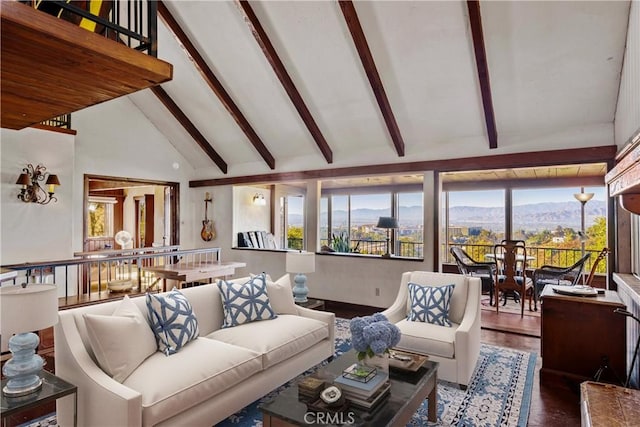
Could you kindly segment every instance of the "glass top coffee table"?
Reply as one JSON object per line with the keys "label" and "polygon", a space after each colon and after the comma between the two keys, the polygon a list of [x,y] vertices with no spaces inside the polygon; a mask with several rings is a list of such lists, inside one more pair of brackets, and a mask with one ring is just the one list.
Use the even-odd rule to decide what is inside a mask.
{"label": "glass top coffee table", "polygon": [[[370,412],[351,406],[341,412],[333,413],[323,413],[309,408],[305,402],[300,400],[298,396],[298,385],[294,384],[283,391],[272,401],[259,405],[263,415],[263,423],[264,427],[273,426],[305,426],[311,424],[318,425],[335,426],[348,424],[354,426],[405,426],[410,420],[425,399],[428,398],[428,418],[431,422],[437,420],[436,410],[437,406],[437,362],[428,361],[415,372],[397,370],[391,367],[390,374],[390,393],[386,400]],[[356,362],[357,358],[355,350],[350,350],[325,366],[318,369],[313,375],[329,383],[342,373],[344,369]]]}

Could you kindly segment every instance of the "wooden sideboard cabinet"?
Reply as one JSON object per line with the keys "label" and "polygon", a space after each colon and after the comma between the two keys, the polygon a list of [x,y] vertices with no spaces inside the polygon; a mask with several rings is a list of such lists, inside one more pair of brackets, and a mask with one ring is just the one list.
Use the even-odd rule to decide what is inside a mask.
{"label": "wooden sideboard cabinet", "polygon": [[626,308],[615,291],[605,290],[605,294],[594,297],[582,297],[561,295],[554,292],[551,285],[547,285],[541,294],[542,304],[541,329],[542,366],[540,376],[542,383],[560,378],[574,382],[580,382],[594,378],[599,369],[603,368],[599,381],[618,383],[624,382],[626,375],[626,316],[614,313],[615,308]]}

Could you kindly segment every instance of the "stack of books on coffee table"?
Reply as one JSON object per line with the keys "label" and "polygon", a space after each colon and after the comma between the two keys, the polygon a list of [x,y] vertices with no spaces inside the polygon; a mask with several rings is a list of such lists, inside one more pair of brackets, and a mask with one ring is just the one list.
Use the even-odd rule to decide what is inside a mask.
{"label": "stack of books on coffee table", "polygon": [[355,376],[352,373],[357,364],[354,364],[345,370],[342,375],[338,377],[334,380],[334,384],[340,387],[346,399],[350,401],[353,406],[370,411],[376,407],[388,397],[390,389],[389,374],[380,370],[374,370],[372,374],[361,376]]}

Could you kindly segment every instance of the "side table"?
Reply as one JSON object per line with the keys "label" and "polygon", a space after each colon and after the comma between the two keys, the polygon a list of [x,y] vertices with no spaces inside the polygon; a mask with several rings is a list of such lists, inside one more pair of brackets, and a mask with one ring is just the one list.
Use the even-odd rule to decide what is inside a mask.
{"label": "side table", "polygon": [[[37,407],[44,404],[72,394],[74,395],[74,426],[77,426],[77,387],[50,373],[43,370],[40,374],[43,381],[42,388],[38,391],[25,396],[17,397],[7,397],[2,394],[1,399],[0,411],[2,420],[2,426],[8,425],[9,417],[10,416],[23,411]],[[8,380],[4,378],[1,383],[3,388]]]}
{"label": "side table", "polygon": [[304,302],[296,302],[296,304],[309,309],[324,310],[325,310],[325,304],[324,300],[317,299],[313,299],[309,298],[308,301]]}

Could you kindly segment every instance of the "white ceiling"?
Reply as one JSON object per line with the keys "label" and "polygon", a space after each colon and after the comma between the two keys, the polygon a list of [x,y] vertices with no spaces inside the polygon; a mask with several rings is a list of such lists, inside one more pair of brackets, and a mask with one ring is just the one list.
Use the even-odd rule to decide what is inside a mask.
{"label": "white ceiling", "polygon": [[174,64],[174,79],[162,86],[230,167],[228,175],[223,174],[149,90],[129,96],[133,101],[195,168],[198,179],[280,172],[596,146],[613,144],[613,123],[629,15],[629,1],[520,1],[512,2],[482,1],[480,5],[498,139],[498,149],[489,150],[466,1],[356,1],[355,8],[405,144],[405,157],[398,156],[337,1],[250,1],[252,7],[333,153],[333,163],[328,165],[233,1],[165,1],[166,5],[274,157],[277,169],[271,170],[200,75],[163,21],[159,19],[158,57]]}

